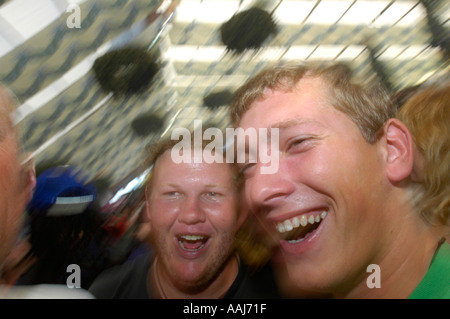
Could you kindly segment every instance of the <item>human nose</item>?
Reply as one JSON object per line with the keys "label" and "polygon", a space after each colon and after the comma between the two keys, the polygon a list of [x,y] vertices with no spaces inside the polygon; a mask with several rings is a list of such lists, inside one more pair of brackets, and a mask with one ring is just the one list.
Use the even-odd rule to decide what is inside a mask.
{"label": "human nose", "polygon": [[287,197],[294,192],[295,186],[285,174],[280,169],[272,174],[264,174],[260,172],[263,164],[257,163],[252,177],[245,181],[245,186],[248,203],[252,209],[259,209],[263,207],[268,208],[273,208],[282,204]]}
{"label": "human nose", "polygon": [[206,218],[205,213],[201,206],[197,197],[190,196],[183,202],[181,207],[179,216],[178,217],[178,221],[185,224],[190,225],[205,222]]}

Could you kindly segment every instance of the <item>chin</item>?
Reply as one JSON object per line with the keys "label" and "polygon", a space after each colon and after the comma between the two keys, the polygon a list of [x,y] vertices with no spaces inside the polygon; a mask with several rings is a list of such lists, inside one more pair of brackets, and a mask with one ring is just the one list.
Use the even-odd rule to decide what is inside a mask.
{"label": "chin", "polygon": [[193,274],[182,274],[178,277],[177,284],[180,290],[191,293],[195,293],[202,290],[203,288],[204,287],[208,285],[211,279],[209,277],[202,273],[197,273]]}
{"label": "chin", "polygon": [[173,274],[175,274],[174,279],[175,277],[177,281],[185,283],[187,285],[191,285],[202,280],[202,279],[208,275],[205,269],[204,265],[194,262],[180,262],[174,265],[176,266],[172,270]]}
{"label": "chin", "polygon": [[315,264],[315,265],[310,264],[309,266],[291,262],[286,264],[286,276],[290,279],[286,281],[288,285],[301,291],[310,291],[319,292],[323,290],[327,287],[333,284],[333,279],[329,279],[329,269],[324,268],[319,265]]}

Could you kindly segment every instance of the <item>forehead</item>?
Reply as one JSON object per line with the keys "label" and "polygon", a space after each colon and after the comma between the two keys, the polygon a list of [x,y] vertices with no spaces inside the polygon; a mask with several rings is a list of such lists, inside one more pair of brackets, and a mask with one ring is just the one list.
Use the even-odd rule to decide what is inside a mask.
{"label": "forehead", "polygon": [[292,121],[315,122],[323,122],[323,124],[329,121],[339,113],[330,102],[330,92],[325,82],[319,78],[304,78],[299,81],[293,90],[289,91],[281,90],[266,90],[263,98],[252,103],[248,111],[243,114],[240,122],[240,126],[245,128],[250,127],[278,127],[283,128],[284,124]]}
{"label": "forehead", "polygon": [[177,163],[172,160],[171,151],[166,151],[159,157],[154,166],[152,174],[153,184],[158,183],[174,183],[181,184],[185,181],[189,180],[191,182],[196,181],[197,183],[206,185],[211,184],[219,184],[223,186],[228,185],[231,183],[233,175],[231,165],[226,163],[206,163],[204,160],[199,163],[194,162],[194,156],[191,156],[191,162],[187,163]]}

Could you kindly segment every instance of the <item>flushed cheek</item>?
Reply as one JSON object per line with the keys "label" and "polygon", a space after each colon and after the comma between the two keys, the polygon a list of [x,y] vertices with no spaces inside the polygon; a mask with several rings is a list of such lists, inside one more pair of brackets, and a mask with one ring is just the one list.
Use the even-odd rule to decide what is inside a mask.
{"label": "flushed cheek", "polygon": [[[287,158],[286,165],[289,176],[296,176],[297,181],[304,183],[323,191],[330,192],[334,189],[338,190],[343,188],[347,191],[360,191],[360,186],[366,184],[367,174],[367,160],[362,159],[359,154],[350,152],[343,152],[346,146],[340,145],[337,141],[332,145],[326,145],[320,146],[304,154],[300,154]],[[368,169],[372,170],[373,166]]]}
{"label": "flushed cheek", "polygon": [[237,224],[238,219],[238,215],[236,205],[232,204],[224,204],[219,206],[211,206],[202,208],[205,213],[207,219],[212,226],[218,231],[224,231],[228,232],[235,229]]}
{"label": "flushed cheek", "polygon": [[292,182],[298,184],[303,184],[315,189],[316,188],[323,189],[325,185],[327,187],[332,186],[331,182],[334,176],[341,176],[342,170],[334,169],[333,166],[332,161],[329,160],[329,156],[325,154],[315,153],[312,151],[308,154],[299,154],[287,157],[280,161],[280,172],[291,179]]}
{"label": "flushed cheek", "polygon": [[149,216],[153,223],[164,224],[170,224],[174,222],[176,218],[180,211],[180,203],[170,202],[166,201],[157,199],[150,202],[149,205],[150,209]]}

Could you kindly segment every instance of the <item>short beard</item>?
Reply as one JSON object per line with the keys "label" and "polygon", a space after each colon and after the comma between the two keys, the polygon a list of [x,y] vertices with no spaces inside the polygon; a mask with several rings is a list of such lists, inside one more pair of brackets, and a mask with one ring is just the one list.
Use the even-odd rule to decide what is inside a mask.
{"label": "short beard", "polygon": [[[200,274],[194,278],[183,279],[175,272],[170,272],[170,266],[166,264],[165,259],[163,256],[167,254],[167,251],[163,245],[157,244],[163,242],[165,235],[158,236],[158,234],[151,234],[151,241],[155,250],[156,256],[158,256],[160,266],[167,276],[170,281],[170,284],[180,291],[186,294],[193,295],[200,293],[218,278],[229,261],[233,256],[235,235],[234,233],[227,233],[225,237],[222,238],[222,247],[213,253],[217,253],[214,259],[208,259],[209,265],[204,269],[202,274]],[[228,247],[228,250],[223,248]]]}

